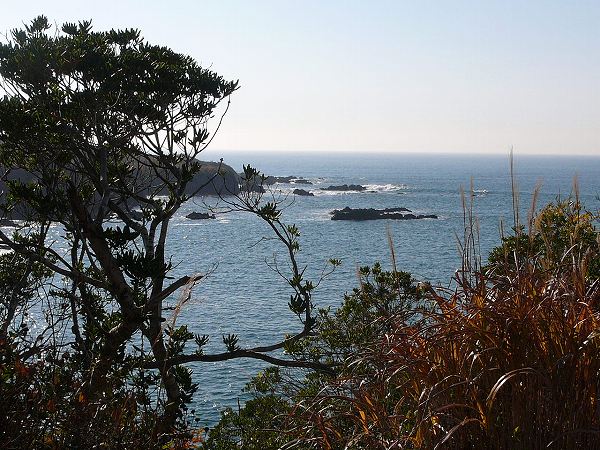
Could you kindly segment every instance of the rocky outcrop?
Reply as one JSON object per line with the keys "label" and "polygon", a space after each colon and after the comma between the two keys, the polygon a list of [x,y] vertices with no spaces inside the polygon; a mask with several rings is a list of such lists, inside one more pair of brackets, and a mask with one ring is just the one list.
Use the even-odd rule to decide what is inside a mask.
{"label": "rocky outcrop", "polygon": [[300,177],[292,176],[268,176],[263,179],[259,178],[250,180],[245,180],[243,173],[238,174],[240,187],[241,191],[262,193],[266,193],[264,186],[270,186],[276,184],[276,183],[289,184],[312,185],[313,183],[309,180]]}
{"label": "rocky outcrop", "polygon": [[291,183],[291,181],[298,178],[299,177],[293,176],[267,176],[265,179],[265,184],[270,185],[277,183]]}
{"label": "rocky outcrop", "polygon": [[199,171],[194,176],[186,186],[186,193],[202,196],[213,195],[235,195],[239,193],[240,188],[240,184],[238,175],[233,168],[225,164],[216,162],[200,162],[201,166]]}
{"label": "rocky outcrop", "polygon": [[362,209],[355,209],[347,207],[341,210],[335,210],[330,213],[332,215],[331,220],[347,220],[354,221],[377,220],[384,219],[403,220],[426,219],[437,219],[437,215],[414,215],[409,209],[400,207],[401,208],[372,209],[374,208]]}
{"label": "rocky outcrop", "polygon": [[314,193],[312,193],[303,189],[294,189],[293,193],[294,195],[303,196],[314,196]]}
{"label": "rocky outcrop", "polygon": [[[198,161],[200,165],[199,169],[186,186],[185,193],[189,195],[209,196],[214,195],[238,195],[240,188],[240,179],[236,172],[229,166],[223,163]],[[168,194],[167,189],[159,189],[164,184],[148,165],[132,164],[132,169],[126,181],[139,196],[162,195]],[[0,166],[0,204],[4,203],[8,190],[7,181],[19,181],[23,183],[36,183],[36,178],[29,172],[19,168],[8,170]],[[11,226],[11,220],[35,220],[35,215],[29,210],[25,204],[16,204],[3,219],[7,221],[0,224],[0,226]],[[139,221],[143,221],[143,213],[138,209],[141,205],[135,200],[129,197],[126,201],[125,209],[130,218]],[[100,195],[96,193],[96,198],[90,202],[90,212],[93,216],[99,203]],[[160,170],[159,175],[168,181],[174,181],[174,176],[166,170]],[[53,221],[61,218],[50,216],[49,219]]]}
{"label": "rocky outcrop", "polygon": [[301,177],[293,176],[266,176],[264,183],[266,185],[271,185],[276,183],[293,184],[297,184],[312,185],[313,183],[309,180],[305,179]]}
{"label": "rocky outcrop", "polygon": [[210,219],[214,219],[217,217],[213,214],[196,212],[193,212],[185,216],[187,218],[191,220],[201,220]]}
{"label": "rocky outcrop", "polygon": [[[197,195],[201,196],[206,195],[234,195],[239,193],[240,178],[233,168],[226,164],[217,162],[213,162],[199,161],[201,167],[198,171],[186,185],[185,193]],[[167,194],[166,189],[158,192],[152,187],[159,183],[158,178],[154,184],[153,180],[156,176],[147,165],[133,170],[131,174],[132,182],[139,184],[143,182],[148,187],[137,192],[147,195],[151,192],[155,195],[163,195]],[[13,169],[8,174],[7,179],[12,180],[19,180],[25,183],[35,180],[30,173],[21,169]],[[173,180],[173,175],[163,170],[159,172],[163,177],[169,180]],[[3,180],[0,184],[0,190],[5,191],[6,186]],[[2,169],[2,173],[6,172]]]}
{"label": "rocky outcrop", "polygon": [[247,180],[243,174],[239,174],[239,180],[240,190],[244,192],[250,192],[261,193],[261,194],[266,192],[264,185],[267,184],[264,180],[255,177]]}
{"label": "rocky outcrop", "polygon": [[366,187],[359,185],[352,184],[348,185],[349,184],[345,184],[343,185],[336,186],[334,185],[324,188],[321,188],[321,190],[328,191],[356,191],[361,192],[366,190]]}

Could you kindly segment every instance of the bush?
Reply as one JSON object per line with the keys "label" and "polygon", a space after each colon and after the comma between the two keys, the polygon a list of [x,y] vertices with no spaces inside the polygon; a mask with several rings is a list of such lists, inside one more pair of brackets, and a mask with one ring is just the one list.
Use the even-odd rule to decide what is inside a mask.
{"label": "bush", "polygon": [[[501,246],[492,252],[488,266],[458,272],[452,290],[435,290],[427,285],[415,285],[406,274],[382,271],[379,266],[361,270],[362,281],[333,316],[323,311],[317,335],[291,351],[327,361],[335,368],[335,375],[311,373],[291,397],[286,423],[286,442],[280,448],[371,449],[416,448],[530,449],[535,448],[600,448],[600,411],[598,401],[600,382],[600,331],[598,271],[600,260],[595,215],[585,210],[575,201],[549,205],[536,216],[527,234],[519,227],[514,236],[504,237]],[[279,380],[273,386],[285,387]]]}

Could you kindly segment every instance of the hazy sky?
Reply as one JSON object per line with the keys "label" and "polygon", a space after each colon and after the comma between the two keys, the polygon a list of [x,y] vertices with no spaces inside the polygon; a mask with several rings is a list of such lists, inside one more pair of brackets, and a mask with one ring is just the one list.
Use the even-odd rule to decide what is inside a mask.
{"label": "hazy sky", "polygon": [[96,29],[138,27],[147,40],[189,54],[225,77],[240,80],[241,89],[234,94],[230,111],[212,146],[213,150],[290,150],[412,152],[461,152],[506,153],[512,144],[518,153],[600,154],[600,0],[530,1],[399,1],[291,1],[159,0],[131,1],[3,0],[1,4],[0,31],[5,32],[42,13],[57,23],[92,18]]}

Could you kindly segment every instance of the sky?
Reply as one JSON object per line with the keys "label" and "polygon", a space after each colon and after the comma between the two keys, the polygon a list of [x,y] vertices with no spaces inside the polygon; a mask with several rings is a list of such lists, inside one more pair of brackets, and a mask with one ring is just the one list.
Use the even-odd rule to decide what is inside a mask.
{"label": "sky", "polygon": [[600,0],[491,1],[281,0],[266,1],[147,0],[141,1],[1,0],[0,32],[5,33],[42,13],[55,23],[92,19],[95,29],[138,28],[150,43],[165,45],[195,58],[202,65],[240,83],[223,124],[211,145],[213,151],[442,152],[477,153],[507,153],[512,146],[520,154],[577,154],[600,155]]}

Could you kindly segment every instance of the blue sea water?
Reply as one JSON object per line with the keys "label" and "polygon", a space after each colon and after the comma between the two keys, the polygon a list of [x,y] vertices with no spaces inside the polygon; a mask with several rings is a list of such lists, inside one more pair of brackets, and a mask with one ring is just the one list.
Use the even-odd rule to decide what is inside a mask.
{"label": "blue sea water", "polygon": [[[392,235],[398,268],[412,273],[415,278],[447,286],[460,261],[457,243],[464,230],[461,187],[469,191],[472,183],[474,191],[474,210],[479,224],[481,252],[484,257],[499,241],[499,227],[502,220],[507,231],[513,224],[510,169],[508,156],[385,154],[278,154],[226,153],[225,162],[238,170],[247,162],[267,174],[281,176],[293,175],[310,180],[314,185],[275,184],[267,194],[287,198],[283,221],[298,226],[301,232],[299,262],[307,267],[305,276],[317,281],[329,258],[341,259],[343,265],[321,283],[313,298],[318,307],[338,306],[347,292],[357,285],[356,268],[379,261],[386,267],[391,267],[388,233]],[[173,221],[167,250],[173,257],[177,275],[199,272],[210,274],[197,285],[189,302],[184,305],[176,319],[178,325],[186,324],[194,333],[211,335],[206,352],[223,352],[222,334],[237,333],[242,348],[272,343],[301,329],[301,325],[287,307],[291,290],[271,267],[275,260],[282,272],[288,271],[285,248],[276,241],[265,223],[248,213],[232,212],[218,215],[216,220],[190,221],[184,217],[189,211],[206,211],[207,204],[215,206],[215,198],[189,201]],[[538,206],[572,193],[574,176],[578,181],[581,198],[588,208],[598,209],[600,205],[600,157],[557,157],[516,155],[514,167],[523,218],[527,215],[536,185],[541,184]],[[194,380],[200,385],[194,405],[202,424],[213,425],[224,407],[235,407],[249,397],[241,391],[247,381],[266,364],[254,360],[236,360],[227,362],[193,364]],[[331,221],[329,212],[346,206],[357,208],[406,207],[417,213],[438,215],[439,219],[399,221],[387,220],[359,222]],[[319,188],[347,183],[366,185],[367,192],[322,192]],[[289,194],[295,187],[315,191],[315,197],[295,197]]]}

